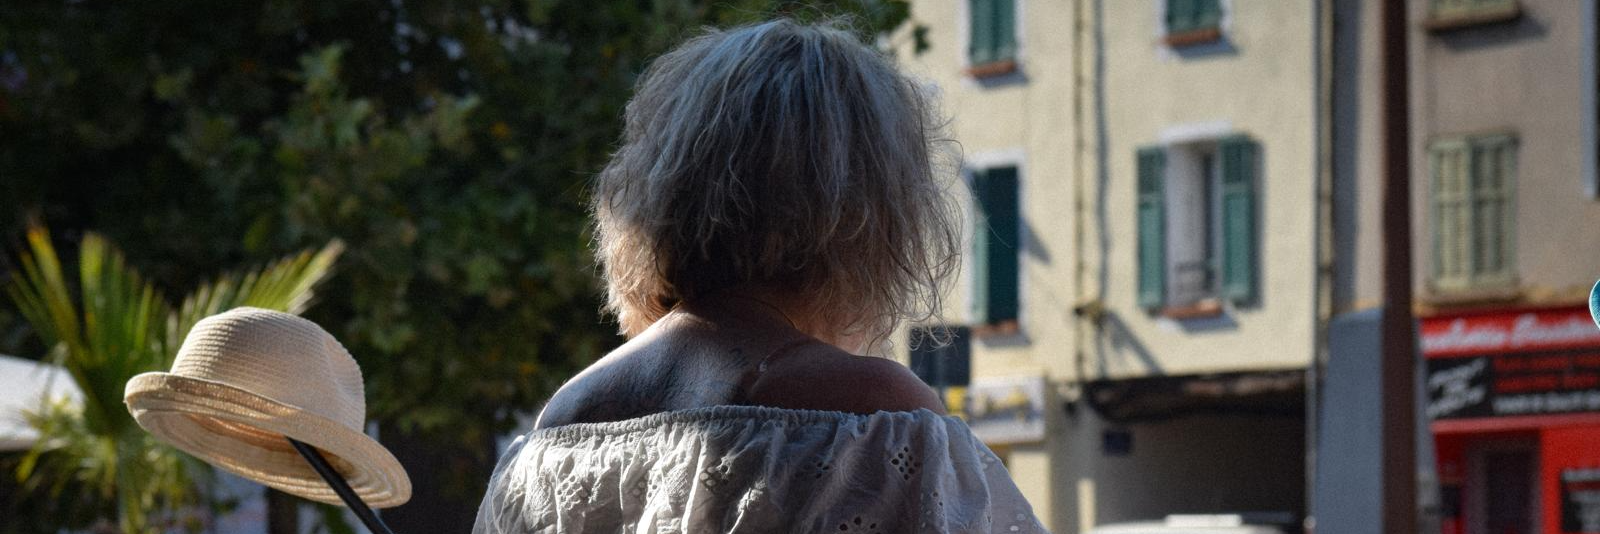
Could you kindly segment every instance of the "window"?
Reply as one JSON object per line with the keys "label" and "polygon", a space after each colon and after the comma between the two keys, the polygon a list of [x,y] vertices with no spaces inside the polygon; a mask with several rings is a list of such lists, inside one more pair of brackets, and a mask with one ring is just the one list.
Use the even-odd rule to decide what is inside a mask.
{"label": "window", "polygon": [[1433,268],[1433,287],[1442,291],[1511,286],[1515,283],[1513,236],[1514,193],[1516,170],[1516,138],[1511,135],[1488,135],[1443,139],[1433,142],[1429,152],[1432,198]]}
{"label": "window", "polygon": [[1513,20],[1521,15],[1520,7],[1516,0],[1431,0],[1429,17],[1424,26],[1432,30],[1444,30],[1467,26]]}
{"label": "window", "polygon": [[1004,74],[1015,69],[1014,57],[1016,49],[1015,30],[1015,0],[969,0],[969,62],[974,76]]}
{"label": "window", "polygon": [[974,235],[973,272],[974,288],[972,301],[973,315],[976,322],[983,325],[1014,328],[1019,310],[1019,269],[1018,246],[1020,235],[1020,220],[1018,212],[1018,173],[1016,167],[999,167],[974,171],[972,187],[978,212]]}
{"label": "window", "polygon": [[1140,306],[1178,319],[1219,314],[1224,300],[1239,305],[1252,304],[1256,296],[1256,257],[1255,196],[1258,146],[1253,140],[1240,136],[1216,140],[1140,149],[1137,154],[1137,297]]}
{"label": "window", "polygon": [[1165,0],[1166,43],[1171,46],[1178,46],[1215,41],[1221,38],[1220,26],[1223,14],[1221,0]]}

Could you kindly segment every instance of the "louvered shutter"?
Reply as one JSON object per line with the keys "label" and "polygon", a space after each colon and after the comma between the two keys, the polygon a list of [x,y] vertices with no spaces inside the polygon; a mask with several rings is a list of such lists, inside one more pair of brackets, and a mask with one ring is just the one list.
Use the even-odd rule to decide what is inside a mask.
{"label": "louvered shutter", "polygon": [[1190,27],[1196,0],[1166,0],[1166,19],[1167,31],[1172,32],[1179,32],[1187,30]]}
{"label": "louvered shutter", "polygon": [[1146,147],[1137,151],[1137,269],[1138,273],[1137,300],[1140,306],[1146,308],[1160,308],[1165,302],[1165,250],[1164,179],[1166,155],[1162,147]]}
{"label": "louvered shutter", "polygon": [[971,65],[980,65],[992,62],[996,60],[994,44],[995,38],[995,24],[996,4],[1001,0],[969,0],[969,61]]}
{"label": "louvered shutter", "polygon": [[994,10],[994,27],[992,37],[992,60],[997,61],[1011,59],[1015,56],[1016,42],[1015,36],[1017,24],[1015,14],[1015,0],[990,0]]}
{"label": "louvered shutter", "polygon": [[990,270],[988,249],[993,238],[988,230],[987,215],[985,211],[985,199],[988,185],[987,170],[978,169],[972,171],[971,187],[976,215],[972,235],[972,250],[969,256],[971,264],[971,296],[970,300],[971,314],[975,321],[981,323],[986,320],[986,311],[988,307],[989,296],[987,280]]}
{"label": "louvered shutter", "polygon": [[1470,276],[1472,251],[1470,201],[1470,149],[1463,139],[1449,139],[1435,142],[1431,147],[1429,156],[1432,173],[1431,186],[1433,193],[1433,271],[1435,283],[1441,287],[1462,286]]}
{"label": "louvered shutter", "polygon": [[1017,170],[1013,167],[991,168],[982,174],[979,183],[979,205],[983,215],[980,226],[975,234],[975,242],[981,244],[976,254],[982,258],[983,270],[975,272],[982,296],[977,316],[986,325],[1017,319],[1019,304],[1019,262],[1017,246],[1020,234],[1020,220],[1018,212],[1018,194]]}
{"label": "louvered shutter", "polygon": [[1472,272],[1475,281],[1488,284],[1509,283],[1513,277],[1513,180],[1516,170],[1516,139],[1509,135],[1492,135],[1473,139],[1472,146],[1474,160],[1471,189],[1471,215],[1474,222],[1474,234]]}
{"label": "louvered shutter", "polygon": [[1220,259],[1222,279],[1221,290],[1223,297],[1237,304],[1244,304],[1254,301],[1257,287],[1256,263],[1257,235],[1255,211],[1255,195],[1258,145],[1250,139],[1240,136],[1225,139],[1219,142],[1221,184],[1221,208],[1222,254]]}
{"label": "louvered shutter", "polygon": [[1219,26],[1222,16],[1222,8],[1220,0],[1192,0],[1195,2],[1194,11],[1193,25],[1190,29],[1198,29],[1215,28]]}
{"label": "louvered shutter", "polygon": [[1220,0],[1166,0],[1166,17],[1167,33],[1178,33],[1219,27],[1222,16],[1222,8]]}

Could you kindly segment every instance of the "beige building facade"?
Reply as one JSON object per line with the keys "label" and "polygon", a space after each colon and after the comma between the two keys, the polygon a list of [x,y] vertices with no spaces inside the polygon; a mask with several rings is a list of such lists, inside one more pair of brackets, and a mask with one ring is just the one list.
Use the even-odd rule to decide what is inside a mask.
{"label": "beige building facade", "polygon": [[[915,368],[951,353],[970,363],[968,387],[948,387],[949,399],[1001,456],[1054,532],[1084,532],[1097,525],[1182,513],[1285,512],[1294,521],[1308,513],[1308,440],[1337,448],[1341,438],[1317,434],[1318,383],[1362,378],[1323,376],[1330,320],[1381,305],[1382,106],[1380,0],[1297,2],[1262,0],[917,0],[912,25],[923,27],[929,48],[916,54],[909,28],[892,39],[903,66],[938,89],[964,158],[957,173],[971,218],[969,252],[944,320],[964,336],[949,348],[901,345]],[[1413,265],[1427,439],[1431,518],[1443,532],[1584,532],[1581,485],[1600,458],[1600,408],[1582,403],[1600,396],[1600,347],[1580,306],[1600,272],[1600,43],[1596,2],[1559,0],[1409,0],[1408,10]]]}
{"label": "beige building facade", "polygon": [[[913,2],[912,23],[924,27],[929,48],[916,54],[909,29],[892,38],[904,68],[937,87],[963,157],[971,240],[962,275],[946,313],[947,323],[964,327],[972,385],[952,390],[973,417],[972,425],[998,452],[1053,532],[1084,532],[1096,525],[1187,513],[1278,512],[1294,521],[1305,511],[1305,369],[1313,362],[1326,303],[1324,271],[1328,188],[1324,43],[1328,36],[1323,3],[1234,0],[1047,1],[1037,0],[924,0]],[[1017,407],[1026,397],[1031,427],[1000,431],[987,415]],[[913,365],[928,349],[911,349]]]}
{"label": "beige building facade", "polygon": [[[1600,273],[1600,203],[1596,170],[1597,80],[1596,2],[1556,0],[1414,0],[1408,3],[1411,119],[1411,198],[1415,293],[1425,368],[1424,392],[1440,490],[1440,530],[1448,534],[1509,531],[1554,534],[1600,531],[1600,502],[1585,487],[1600,474],[1600,382],[1600,336],[1586,310],[1586,295]],[[1376,181],[1357,178],[1357,188]]]}

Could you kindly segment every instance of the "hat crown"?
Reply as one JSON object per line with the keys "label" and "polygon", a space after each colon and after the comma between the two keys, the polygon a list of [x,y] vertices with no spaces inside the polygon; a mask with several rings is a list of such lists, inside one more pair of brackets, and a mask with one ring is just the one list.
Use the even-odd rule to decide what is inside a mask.
{"label": "hat crown", "polygon": [[245,306],[206,318],[198,322],[189,333],[175,358],[171,374],[225,384],[323,417],[362,433],[365,419],[364,385],[360,370],[350,353],[330,334],[313,322],[291,314]]}

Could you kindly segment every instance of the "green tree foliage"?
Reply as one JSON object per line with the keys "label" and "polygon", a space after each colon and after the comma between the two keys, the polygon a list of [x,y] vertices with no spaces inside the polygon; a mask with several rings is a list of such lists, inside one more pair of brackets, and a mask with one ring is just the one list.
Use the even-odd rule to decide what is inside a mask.
{"label": "green tree foliage", "polygon": [[222,276],[203,285],[174,307],[125,260],[123,255],[97,234],[83,237],[77,256],[77,279],[70,279],[46,232],[37,228],[28,231],[29,250],[20,256],[21,274],[4,290],[49,350],[48,360],[64,367],[83,394],[82,406],[56,401],[27,418],[41,436],[20,462],[15,474],[29,492],[43,492],[56,509],[48,511],[66,521],[116,517],[121,531],[131,533],[167,531],[196,519],[182,512],[201,504],[197,473],[206,473],[205,467],[159,443],[137,426],[121,400],[124,384],[136,374],[169,369],[183,338],[199,319],[242,305],[299,313],[309,305],[315,286],[325,278],[343,246],[333,243],[316,252],[303,252],[250,272]]}
{"label": "green tree foliage", "polygon": [[142,2],[14,0],[0,10],[0,235],[15,236],[30,217],[46,220],[70,239],[84,228],[101,230],[161,284],[180,288],[223,265],[254,261],[336,238],[350,246],[312,317],[350,346],[366,375],[370,410],[386,426],[467,451],[464,466],[447,466],[465,500],[475,499],[486,476],[484,443],[514,427],[517,415],[530,412],[566,377],[619,340],[602,317],[587,235],[586,182],[602,165],[618,140],[621,111],[645,62],[706,25],[724,26],[784,15],[807,19],[848,15],[869,41],[907,18],[906,0],[519,0],[453,1],[155,0]]}

